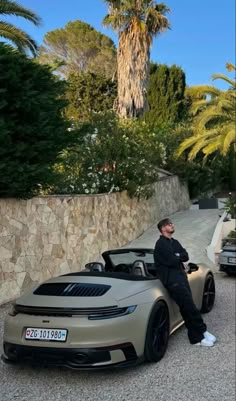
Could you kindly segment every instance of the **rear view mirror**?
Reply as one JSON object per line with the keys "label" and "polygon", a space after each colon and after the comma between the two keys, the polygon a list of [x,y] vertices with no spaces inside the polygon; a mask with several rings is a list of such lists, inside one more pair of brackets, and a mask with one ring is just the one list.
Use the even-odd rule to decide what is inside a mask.
{"label": "rear view mirror", "polygon": [[190,262],[189,262],[187,266],[188,267],[188,271],[187,271],[190,275],[190,273],[198,271],[199,267],[197,264]]}
{"label": "rear view mirror", "polygon": [[105,269],[103,263],[99,262],[90,262],[85,265],[85,268],[91,272],[101,272],[105,271]]}

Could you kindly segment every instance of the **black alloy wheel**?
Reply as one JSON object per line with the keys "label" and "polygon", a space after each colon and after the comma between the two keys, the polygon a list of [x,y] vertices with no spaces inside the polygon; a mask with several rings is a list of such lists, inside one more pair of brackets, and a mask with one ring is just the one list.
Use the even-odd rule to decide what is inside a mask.
{"label": "black alloy wheel", "polygon": [[201,313],[207,313],[211,311],[213,307],[215,300],[215,284],[214,277],[210,274],[208,274],[206,278],[203,292],[203,296],[201,309]]}
{"label": "black alloy wheel", "polygon": [[167,305],[163,301],[159,301],[154,307],[152,311],[150,316],[146,335],[145,348],[145,359],[150,362],[157,362],[161,360],[165,353],[167,349],[169,337],[169,314]]}

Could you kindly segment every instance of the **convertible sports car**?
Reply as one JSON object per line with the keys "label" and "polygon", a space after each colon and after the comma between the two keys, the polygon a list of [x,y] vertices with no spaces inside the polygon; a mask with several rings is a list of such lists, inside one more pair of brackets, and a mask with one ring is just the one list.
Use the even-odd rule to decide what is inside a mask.
{"label": "convertible sports car", "polygon": [[[40,285],[28,294],[18,299],[6,319],[4,330],[4,353],[2,358],[5,362],[14,363],[30,362],[36,364],[64,366],[76,369],[86,369],[116,366],[126,366],[142,360],[157,362],[163,357],[167,348],[169,335],[183,324],[177,305],[171,300],[166,290],[156,275],[153,257],[153,249],[140,249],[124,248],[116,250],[107,251],[102,254],[104,262],[88,263],[82,272],[71,273],[51,279]],[[211,311],[215,297],[215,285],[212,271],[204,265],[199,266],[189,263],[187,276],[189,280],[195,302],[202,313]]]}

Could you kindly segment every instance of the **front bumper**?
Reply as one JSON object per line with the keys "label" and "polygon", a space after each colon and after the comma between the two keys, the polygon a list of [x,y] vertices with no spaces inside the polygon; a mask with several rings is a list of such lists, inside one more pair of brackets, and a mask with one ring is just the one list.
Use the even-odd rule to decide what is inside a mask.
{"label": "front bumper", "polygon": [[60,366],[75,369],[96,369],[110,367],[124,367],[137,364],[139,360],[132,344],[128,343],[119,344],[113,347],[91,348],[71,348],[37,347],[14,344],[4,342],[4,353],[2,356],[2,360],[7,363],[14,364],[27,364],[43,366]]}
{"label": "front bumper", "polygon": [[236,275],[236,266],[231,264],[220,264],[219,267],[219,271],[230,273],[235,273]]}

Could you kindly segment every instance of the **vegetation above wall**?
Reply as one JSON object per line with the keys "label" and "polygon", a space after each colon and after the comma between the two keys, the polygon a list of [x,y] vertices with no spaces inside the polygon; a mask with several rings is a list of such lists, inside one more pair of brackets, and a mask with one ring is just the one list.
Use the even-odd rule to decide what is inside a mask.
{"label": "vegetation above wall", "polygon": [[89,72],[74,72],[69,75],[65,92],[65,97],[68,103],[66,110],[66,116],[72,121],[77,121],[88,120],[93,113],[108,111],[113,109],[114,101],[117,95],[117,82],[105,77],[105,75],[97,74]]}
{"label": "vegetation above wall", "polygon": [[141,196],[147,197],[151,195],[151,186],[158,178],[158,168],[165,163],[165,149],[152,129],[143,122],[135,121],[122,120],[118,118],[112,113],[99,113],[91,115],[90,121],[78,125],[73,134],[77,136],[77,144],[64,150],[61,155],[61,161],[55,165],[55,171],[61,174],[59,184],[53,187],[52,191],[58,193],[78,193],[91,194],[108,192],[108,193],[127,190],[130,195]]}
{"label": "vegetation above wall", "polygon": [[41,187],[46,186],[53,182],[56,174],[52,174],[51,166],[54,164],[59,153],[68,143],[70,135],[66,130],[67,124],[63,118],[61,113],[65,105],[64,101],[60,96],[64,90],[64,85],[53,76],[47,66],[41,66],[18,52],[13,50],[8,46],[0,44],[0,86],[1,90],[0,113],[0,196],[30,196],[39,193]]}
{"label": "vegetation above wall", "polygon": [[[152,64],[150,70],[150,47],[153,38],[170,27],[167,15],[170,9],[163,3],[158,3],[154,0],[143,0],[132,2],[108,0],[109,13],[103,21],[119,33],[119,45],[117,53],[112,40],[84,22],[78,20],[68,23],[65,27],[47,33],[37,61],[32,61],[8,46],[0,44],[0,86],[1,90],[0,117],[0,196],[11,196],[26,197],[50,193],[97,193],[127,190],[130,195],[149,197],[152,183],[158,178],[158,168],[164,168],[178,175],[189,184],[190,196],[194,197],[222,185],[228,185],[228,176],[230,170],[232,190],[236,184],[235,131],[235,82],[222,75],[215,76],[231,84],[229,90],[221,91],[213,87],[189,88],[185,91],[185,74],[180,67]],[[36,14],[17,5],[9,0],[0,0],[0,13],[5,14],[7,5],[9,14],[17,13],[36,24],[41,21]],[[22,41],[14,42],[21,52],[30,50],[36,55],[37,45],[27,36],[28,44]],[[235,72],[235,66],[228,64],[228,69]],[[116,109],[117,115],[111,112]]]}

